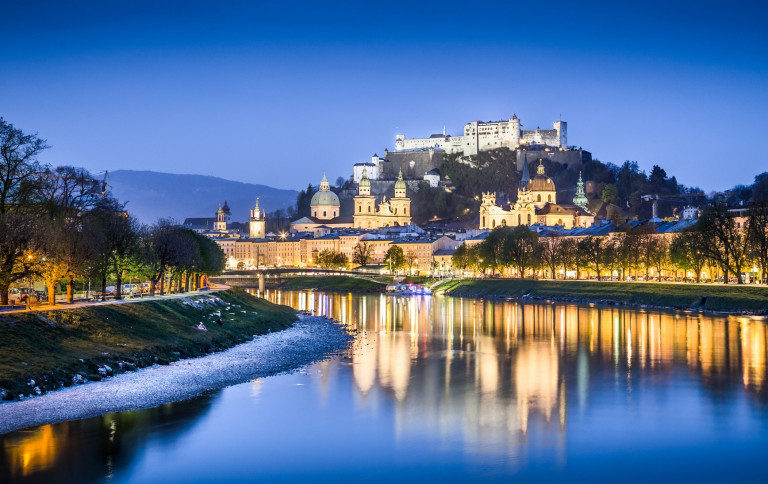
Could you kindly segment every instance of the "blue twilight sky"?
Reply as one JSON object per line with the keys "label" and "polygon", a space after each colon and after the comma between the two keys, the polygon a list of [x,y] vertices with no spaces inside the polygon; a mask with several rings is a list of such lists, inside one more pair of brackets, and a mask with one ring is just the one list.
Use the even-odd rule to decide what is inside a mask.
{"label": "blue twilight sky", "polygon": [[443,129],[457,135],[468,120],[499,120],[517,113],[526,129],[547,128],[560,117],[568,122],[569,143],[586,148],[602,161],[636,160],[645,171],[658,163],[685,184],[712,190],[752,181],[755,174],[768,170],[766,151],[768,98],[767,2],[653,2],[388,2],[110,1],[81,2],[0,0],[0,116],[26,131],[36,131],[52,145],[43,161],[84,166],[93,170],[138,169],[205,174],[287,188],[301,188],[318,181],[326,169],[330,180],[351,174],[351,165],[393,146],[395,133],[418,138]]}

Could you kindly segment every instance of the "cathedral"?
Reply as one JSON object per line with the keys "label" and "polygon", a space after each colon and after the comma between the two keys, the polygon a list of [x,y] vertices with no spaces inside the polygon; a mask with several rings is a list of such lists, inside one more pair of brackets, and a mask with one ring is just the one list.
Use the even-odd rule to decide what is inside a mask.
{"label": "cathedral", "polygon": [[398,175],[398,179],[394,186],[394,197],[387,201],[385,196],[377,207],[375,197],[371,195],[371,183],[367,175],[367,171],[364,167],[358,187],[358,194],[354,198],[354,212],[353,219],[355,228],[369,229],[374,228],[409,225],[411,221],[410,210],[410,199],[406,196],[407,185],[403,179],[402,170]]}
{"label": "cathedral", "polygon": [[580,175],[574,205],[557,204],[556,195],[556,187],[554,181],[547,176],[541,159],[537,168],[536,176],[530,177],[527,163],[523,163],[523,170],[518,189],[517,200],[507,209],[497,205],[495,193],[483,193],[480,209],[480,229],[492,229],[499,226],[512,226],[541,224],[547,226],[560,226],[566,229],[570,229],[574,227],[588,227],[594,224],[594,216],[586,211],[586,199],[584,195],[583,182]]}

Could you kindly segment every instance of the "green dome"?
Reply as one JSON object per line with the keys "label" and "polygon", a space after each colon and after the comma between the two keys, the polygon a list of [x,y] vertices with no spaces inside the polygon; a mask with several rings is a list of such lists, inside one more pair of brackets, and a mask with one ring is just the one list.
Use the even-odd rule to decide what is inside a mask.
{"label": "green dome", "polygon": [[314,194],[311,200],[310,204],[312,207],[327,206],[333,206],[337,207],[341,205],[338,197],[333,191],[327,190],[329,191],[319,191]]}
{"label": "green dome", "polygon": [[398,190],[405,190],[407,187],[406,183],[404,182],[402,174],[402,170],[399,170],[398,180],[395,184],[395,189]]}

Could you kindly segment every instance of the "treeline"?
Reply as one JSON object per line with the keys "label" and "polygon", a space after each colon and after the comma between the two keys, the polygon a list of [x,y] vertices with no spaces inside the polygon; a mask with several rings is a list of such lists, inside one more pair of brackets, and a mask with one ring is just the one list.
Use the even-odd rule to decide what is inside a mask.
{"label": "treeline", "polygon": [[0,117],[0,304],[8,304],[9,288],[26,280],[43,278],[47,287],[49,304],[55,304],[55,295],[61,281],[66,280],[68,302],[73,302],[75,281],[93,278],[101,282],[102,292],[110,279],[115,281],[115,297],[120,299],[123,280],[133,277],[150,282],[150,293],[154,294],[158,284],[162,295],[167,289],[166,281],[177,291],[188,290],[192,284],[199,286],[200,275],[220,273],[224,268],[225,256],[214,242],[169,220],[161,220],[150,226],[140,224],[125,212],[124,205],[110,195],[106,180],[100,180],[84,169],[68,166],[51,167],[40,162],[37,157],[49,146],[35,134],[26,134]]}
{"label": "treeline", "polygon": [[542,237],[526,227],[499,227],[490,232],[484,241],[470,248],[463,244],[452,257],[455,268],[527,277],[565,278],[568,273],[575,273],[577,278],[594,273],[599,280],[605,277],[623,280],[655,279],[661,281],[666,276],[674,279],[701,282],[701,274],[706,268],[710,281],[721,278],[726,283],[734,276],[739,284],[744,282],[743,275],[757,266],[762,282],[767,283],[768,259],[768,202],[756,202],[748,211],[746,217],[738,217],[729,212],[725,200],[719,200],[706,209],[698,221],[687,230],[668,236],[659,234],[654,224],[621,227],[609,236],[587,236],[582,238],[559,236]]}

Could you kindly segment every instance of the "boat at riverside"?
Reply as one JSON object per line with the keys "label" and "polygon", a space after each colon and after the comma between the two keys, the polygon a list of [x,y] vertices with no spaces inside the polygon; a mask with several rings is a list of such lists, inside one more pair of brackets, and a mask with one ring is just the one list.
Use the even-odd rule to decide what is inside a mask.
{"label": "boat at riverside", "polygon": [[385,291],[388,295],[406,296],[415,295],[431,295],[432,291],[430,287],[422,284],[404,283],[397,284],[390,284],[386,286]]}
{"label": "boat at riverside", "polygon": [[267,377],[154,409],[114,413],[90,419],[39,426],[0,436],[0,482],[53,482],[65,472],[73,482],[157,482],[346,481],[375,476],[374,481],[564,480],[583,475],[597,481],[764,481],[764,451],[768,443],[768,335],[766,319],[608,306],[413,295],[406,298],[386,294],[267,290],[263,297],[307,313],[335,319],[355,336],[349,350],[291,373]]}

